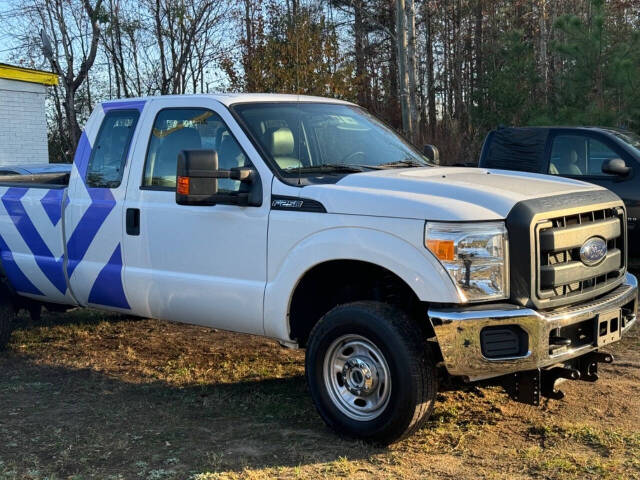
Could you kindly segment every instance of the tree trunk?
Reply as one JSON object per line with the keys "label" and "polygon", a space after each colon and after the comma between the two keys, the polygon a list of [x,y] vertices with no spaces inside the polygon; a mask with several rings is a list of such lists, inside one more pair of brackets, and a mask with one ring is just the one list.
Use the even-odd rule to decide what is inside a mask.
{"label": "tree trunk", "polygon": [[245,89],[252,93],[255,89],[255,81],[253,65],[254,60],[253,55],[254,55],[253,40],[253,24],[251,14],[251,4],[252,0],[244,0],[245,14],[244,20],[245,28],[245,54],[243,60],[243,64],[245,72]]}
{"label": "tree trunk", "polygon": [[436,115],[436,107],[435,103],[436,99],[436,94],[434,72],[433,34],[432,15],[428,3],[426,3],[426,12],[425,16],[426,28],[426,41],[427,71],[427,89],[428,111],[428,115],[430,139],[431,142],[435,141],[437,120]]}
{"label": "tree trunk", "polygon": [[476,0],[475,17],[474,42],[475,58],[474,74],[472,77],[472,84],[471,101],[473,102],[478,93],[479,87],[479,79],[483,77],[482,68],[483,70],[483,0]]}
{"label": "tree trunk", "polygon": [[410,138],[416,145],[419,141],[418,137],[419,133],[418,118],[417,79],[416,39],[415,32],[415,11],[414,0],[407,0],[406,7],[407,32],[408,36],[407,62],[409,91],[410,127]]}
{"label": "tree trunk", "polygon": [[369,83],[367,75],[365,52],[365,44],[366,34],[363,16],[363,10],[364,6],[362,0],[356,0],[353,5],[354,9],[354,30],[355,52],[355,63],[357,83],[357,96],[359,105],[369,106]]}
{"label": "tree trunk", "polygon": [[543,88],[543,93],[546,105],[548,99],[548,85],[549,75],[548,52],[548,47],[547,14],[547,0],[539,0],[539,48],[539,62],[541,73]]}

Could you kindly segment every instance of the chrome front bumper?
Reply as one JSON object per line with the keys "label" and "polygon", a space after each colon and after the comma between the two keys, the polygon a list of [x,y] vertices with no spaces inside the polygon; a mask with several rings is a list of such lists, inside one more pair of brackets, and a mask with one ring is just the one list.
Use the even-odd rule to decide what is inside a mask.
{"label": "chrome front bumper", "polygon": [[[485,379],[519,371],[536,369],[558,364],[598,349],[596,342],[574,348],[566,348],[551,353],[549,342],[550,333],[555,329],[593,319],[595,329],[595,320],[598,315],[624,306],[633,313],[627,315],[621,328],[621,335],[625,334],[636,321],[638,288],[637,279],[632,275],[627,273],[624,283],[609,293],[590,301],[546,312],[539,312],[531,309],[508,304],[481,305],[458,308],[430,308],[429,313],[447,370],[452,375],[461,376],[470,381]],[[521,356],[506,358],[486,358],[482,352],[480,334],[484,327],[517,325],[528,334],[528,351]]]}

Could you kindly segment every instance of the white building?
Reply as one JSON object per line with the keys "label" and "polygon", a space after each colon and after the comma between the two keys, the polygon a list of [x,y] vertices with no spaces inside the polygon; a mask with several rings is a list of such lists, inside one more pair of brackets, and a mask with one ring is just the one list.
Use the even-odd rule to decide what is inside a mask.
{"label": "white building", "polygon": [[46,88],[50,85],[57,85],[58,77],[53,73],[23,68],[0,63],[0,166],[20,164],[40,164],[49,163],[45,106]]}

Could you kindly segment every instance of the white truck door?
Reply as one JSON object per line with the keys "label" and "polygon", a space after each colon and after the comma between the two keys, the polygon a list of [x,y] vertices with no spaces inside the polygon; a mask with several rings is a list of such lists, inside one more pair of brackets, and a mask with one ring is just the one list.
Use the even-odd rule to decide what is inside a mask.
{"label": "white truck door", "polygon": [[122,244],[123,228],[122,210],[127,181],[128,159],[145,101],[117,101],[97,106],[86,125],[77,148],[71,175],[68,203],[65,209],[65,233],[67,256],[66,271],[73,294],[81,305],[93,305],[102,308],[124,311],[130,311],[129,301],[124,293],[122,263],[123,248]]}
{"label": "white truck door", "polygon": [[[124,258],[126,295],[135,314],[150,317],[216,327],[235,331],[260,334],[264,333],[262,317],[266,270],[267,225],[269,210],[268,194],[271,183],[271,175],[266,167],[255,162],[257,154],[226,108],[214,99],[205,97],[153,99],[146,111],[135,149],[134,167],[131,172],[125,201],[126,231],[124,239]],[[177,156],[180,150],[213,149],[217,151],[221,169],[254,165],[258,168],[265,198],[261,207],[247,207],[230,205],[196,206],[177,205],[175,198]],[[232,192],[239,187],[239,182],[223,180],[227,185],[219,186]]]}

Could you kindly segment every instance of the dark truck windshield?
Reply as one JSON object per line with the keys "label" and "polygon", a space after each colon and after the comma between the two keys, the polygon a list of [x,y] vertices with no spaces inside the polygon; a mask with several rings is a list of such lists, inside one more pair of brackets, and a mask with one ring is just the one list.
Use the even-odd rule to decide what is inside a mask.
{"label": "dark truck windshield", "polygon": [[422,166],[430,166],[426,158],[398,135],[360,108],[347,105],[316,103],[253,103],[236,105],[233,109],[248,129],[251,135],[284,177],[335,175],[384,168]]}

